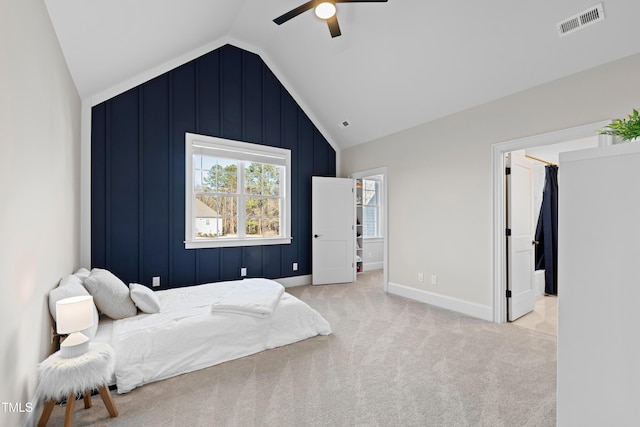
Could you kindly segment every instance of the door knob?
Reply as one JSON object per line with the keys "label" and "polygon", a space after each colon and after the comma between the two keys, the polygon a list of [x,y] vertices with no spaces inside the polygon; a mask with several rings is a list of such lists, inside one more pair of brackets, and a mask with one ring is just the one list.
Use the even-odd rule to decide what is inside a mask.
{"label": "door knob", "polygon": [[315,233],[314,238],[322,237],[320,235],[316,234]]}
{"label": "door knob", "polygon": [[532,243],[532,245],[538,245],[540,242],[536,240],[533,240]]}

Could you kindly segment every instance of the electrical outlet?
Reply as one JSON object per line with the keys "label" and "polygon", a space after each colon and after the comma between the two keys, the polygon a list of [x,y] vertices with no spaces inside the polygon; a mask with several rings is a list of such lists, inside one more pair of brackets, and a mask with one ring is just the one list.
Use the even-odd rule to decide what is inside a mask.
{"label": "electrical outlet", "polygon": [[298,263],[296,262],[294,262],[292,267],[293,271],[297,271],[298,269]]}
{"label": "electrical outlet", "polygon": [[433,285],[437,285],[438,283],[437,275],[432,275],[431,278],[431,284]]}
{"label": "electrical outlet", "polygon": [[51,326],[50,331],[50,344],[53,344],[56,335],[55,330],[53,326]]}
{"label": "electrical outlet", "polygon": [[154,276],[152,279],[152,287],[160,287],[160,276]]}
{"label": "electrical outlet", "polygon": [[247,275],[247,268],[241,268],[241,275],[242,277],[246,277]]}
{"label": "electrical outlet", "polygon": [[422,273],[418,273],[418,280],[419,282],[423,282],[424,280],[424,274]]}

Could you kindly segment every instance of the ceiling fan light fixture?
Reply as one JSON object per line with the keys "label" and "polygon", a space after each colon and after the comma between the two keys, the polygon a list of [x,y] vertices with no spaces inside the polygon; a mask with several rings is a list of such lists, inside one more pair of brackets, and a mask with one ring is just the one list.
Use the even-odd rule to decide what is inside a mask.
{"label": "ceiling fan light fixture", "polygon": [[317,17],[324,20],[327,20],[335,16],[336,12],[336,7],[334,3],[326,1],[320,3],[315,7],[314,11]]}

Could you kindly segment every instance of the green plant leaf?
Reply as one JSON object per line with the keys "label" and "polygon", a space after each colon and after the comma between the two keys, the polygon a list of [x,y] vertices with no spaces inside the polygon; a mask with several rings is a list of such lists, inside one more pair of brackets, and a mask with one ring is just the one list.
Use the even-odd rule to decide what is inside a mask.
{"label": "green plant leaf", "polygon": [[640,112],[634,108],[632,114],[628,114],[627,118],[620,119],[616,119],[611,123],[598,132],[599,134],[612,135],[624,141],[633,140],[640,137]]}

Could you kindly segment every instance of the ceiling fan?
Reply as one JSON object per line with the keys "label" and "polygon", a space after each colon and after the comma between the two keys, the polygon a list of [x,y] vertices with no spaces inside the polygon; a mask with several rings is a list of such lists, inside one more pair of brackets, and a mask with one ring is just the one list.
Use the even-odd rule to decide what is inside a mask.
{"label": "ceiling fan", "polygon": [[313,8],[317,17],[327,22],[330,33],[333,38],[341,35],[341,33],[336,14],[336,4],[341,3],[379,2],[386,2],[389,0],[311,0],[272,20],[277,24],[280,25],[297,16]]}

